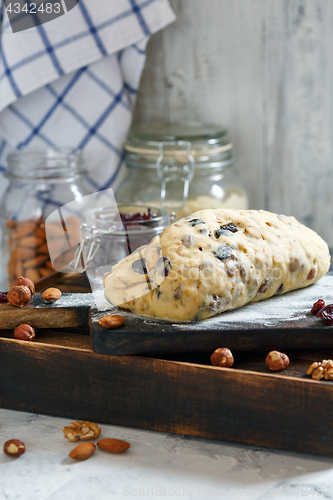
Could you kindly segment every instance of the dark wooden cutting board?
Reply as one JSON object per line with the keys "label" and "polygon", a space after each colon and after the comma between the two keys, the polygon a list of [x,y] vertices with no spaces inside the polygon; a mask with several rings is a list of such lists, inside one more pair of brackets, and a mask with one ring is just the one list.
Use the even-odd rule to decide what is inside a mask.
{"label": "dark wooden cutting board", "polygon": [[[333,348],[333,326],[327,326],[317,317],[310,313],[312,304],[321,297],[328,303],[333,303],[333,275],[329,274],[314,285],[260,302],[247,305],[237,310],[232,311],[195,323],[173,323],[135,315],[125,310],[120,312],[127,318],[123,327],[113,330],[107,330],[99,325],[98,321],[105,313],[102,292],[99,300],[97,291],[95,295],[97,304],[91,308],[90,319],[90,327],[93,349],[96,353],[114,355],[163,354],[194,352],[211,352],[218,347],[226,347],[236,351],[251,351],[315,349]],[[112,313],[120,313],[115,308]]]}

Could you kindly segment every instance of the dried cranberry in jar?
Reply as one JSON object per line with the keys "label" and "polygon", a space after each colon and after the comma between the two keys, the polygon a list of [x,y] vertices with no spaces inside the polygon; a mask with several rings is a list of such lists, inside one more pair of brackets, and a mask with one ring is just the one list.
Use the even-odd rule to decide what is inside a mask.
{"label": "dried cranberry in jar", "polygon": [[320,299],[314,303],[312,307],[311,312],[312,314],[317,315],[317,314],[321,309],[325,307],[325,303],[323,299]]}
{"label": "dried cranberry in jar", "polygon": [[149,220],[153,219],[157,214],[150,208],[149,207],[147,213],[141,213],[127,214],[120,212],[120,215],[122,222],[135,222]]}
{"label": "dried cranberry in jar", "polygon": [[324,323],[329,325],[333,325],[333,304],[330,304],[326,306],[320,311],[320,316],[319,316],[323,321]]}
{"label": "dried cranberry in jar", "polygon": [[0,292],[0,303],[4,303],[8,302],[7,297],[7,293],[5,292]]}

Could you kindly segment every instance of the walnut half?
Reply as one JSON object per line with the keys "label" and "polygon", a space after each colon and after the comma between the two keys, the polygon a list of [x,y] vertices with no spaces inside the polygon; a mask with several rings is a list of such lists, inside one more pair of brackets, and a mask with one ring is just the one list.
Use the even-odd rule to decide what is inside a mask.
{"label": "walnut half", "polygon": [[307,371],[307,375],[311,376],[315,380],[319,380],[323,379],[328,380],[333,380],[333,360],[329,359],[330,360],[324,360],[321,362],[315,362],[311,364]]}
{"label": "walnut half", "polygon": [[101,430],[97,424],[91,422],[85,421],[81,421],[75,420],[77,421],[71,423],[68,427],[63,428],[64,437],[68,439],[71,442],[76,442],[80,440],[91,440],[97,438],[101,434]]}

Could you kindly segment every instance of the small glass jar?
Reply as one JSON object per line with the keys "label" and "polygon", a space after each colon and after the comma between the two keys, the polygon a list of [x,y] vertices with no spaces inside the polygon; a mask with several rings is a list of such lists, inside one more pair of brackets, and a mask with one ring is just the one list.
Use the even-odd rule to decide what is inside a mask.
{"label": "small glass jar", "polygon": [[75,261],[71,263],[72,269],[82,271],[89,269],[93,269],[104,266],[112,266],[142,246],[149,244],[154,237],[160,235],[169,223],[169,215],[165,210],[149,206],[139,205],[123,206],[125,205],[119,205],[106,208],[96,208],[88,212],[86,222],[81,227],[81,245],[77,252]]}
{"label": "small glass jar", "polygon": [[233,162],[232,145],[228,139],[226,130],[219,126],[201,123],[173,123],[169,124],[143,124],[132,128],[125,144],[126,162],[128,169],[128,176],[120,186],[116,194],[117,203],[140,203],[161,206],[170,212],[174,212],[177,220],[201,209],[222,208],[247,209],[248,205],[247,195],[232,169]]}
{"label": "small glass jar", "polygon": [[153,238],[160,235],[170,222],[168,213],[163,209],[150,206],[138,205],[125,206],[113,204],[112,206],[89,210],[87,214],[86,223],[81,225],[81,242],[76,252],[75,258],[70,264],[70,270],[77,272],[86,272],[94,293],[101,289],[101,285],[104,274],[110,272],[112,266],[139,248],[150,243]]}
{"label": "small glass jar", "polygon": [[[68,149],[58,150],[24,150],[11,153],[8,158],[8,169],[5,175],[9,180],[9,184],[2,198],[0,205],[1,251],[1,289],[7,290],[19,276],[25,276],[35,282],[44,277],[54,272],[49,255],[45,227],[45,220],[50,214],[64,205],[74,200],[79,201],[89,192],[84,183],[83,175],[84,173],[81,152],[73,152]],[[84,214],[77,214],[67,221],[72,232],[78,231]]]}

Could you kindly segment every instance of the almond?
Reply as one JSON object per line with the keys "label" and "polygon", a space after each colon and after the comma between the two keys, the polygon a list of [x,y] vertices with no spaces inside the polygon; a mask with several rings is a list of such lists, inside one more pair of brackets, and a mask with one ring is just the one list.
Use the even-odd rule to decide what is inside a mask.
{"label": "almond", "polygon": [[43,244],[44,242],[45,241],[41,238],[33,236],[27,236],[20,240],[20,246],[22,247],[35,248]]}
{"label": "almond", "polygon": [[25,237],[29,235],[34,232],[35,227],[35,223],[31,221],[27,221],[23,222],[19,222],[17,226],[17,228],[14,234],[15,239],[20,239]]}
{"label": "almond", "polygon": [[62,294],[60,290],[56,288],[50,288],[46,290],[43,292],[42,297],[46,302],[54,302],[60,299],[60,298]]}
{"label": "almond", "polygon": [[93,443],[89,442],[85,442],[77,446],[69,453],[69,457],[75,460],[79,461],[88,459],[94,453],[96,449],[96,447]]}
{"label": "almond", "polygon": [[102,439],[97,442],[97,446],[101,449],[110,453],[122,453],[126,451],[130,448],[131,444],[122,440],[107,438],[104,439]]}
{"label": "almond", "polygon": [[26,268],[24,272],[25,277],[26,277],[32,281],[34,282],[38,280],[39,278],[39,274],[37,270],[33,268],[29,267],[31,268]]}
{"label": "almond", "polygon": [[16,276],[21,276],[23,273],[23,266],[21,261],[19,260],[18,260],[15,265],[15,272]]}
{"label": "almond", "polygon": [[38,267],[42,265],[48,260],[48,256],[43,254],[42,254],[30,259],[25,261],[24,266],[27,268],[31,268]]}
{"label": "almond", "polygon": [[117,315],[107,315],[109,316],[105,316],[99,320],[99,324],[103,327],[105,328],[112,329],[117,328],[121,326],[125,323],[125,319],[123,316]]}
{"label": "almond", "polygon": [[44,268],[40,268],[39,271],[42,277],[45,277],[50,275],[52,271],[48,268],[42,267]]}
{"label": "almond", "polygon": [[35,228],[34,234],[36,237],[46,239],[46,235],[45,228],[43,227],[36,227],[36,230]]}
{"label": "almond", "polygon": [[44,243],[44,244],[39,247],[38,246],[37,253],[40,254],[44,254],[48,255],[49,251],[48,253],[48,247],[47,243]]}
{"label": "almond", "polygon": [[33,258],[35,255],[35,249],[31,248],[18,246],[16,249],[16,251],[15,255],[13,255],[15,251],[12,254],[13,257],[24,261]]}
{"label": "almond", "polygon": [[260,232],[256,227],[252,226],[249,226],[245,228],[244,232],[245,232],[251,236],[257,239],[260,239],[262,236]]}

